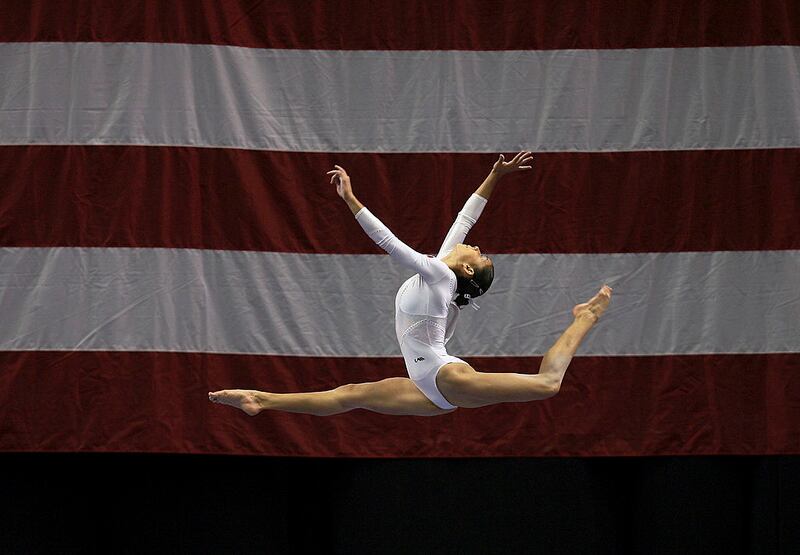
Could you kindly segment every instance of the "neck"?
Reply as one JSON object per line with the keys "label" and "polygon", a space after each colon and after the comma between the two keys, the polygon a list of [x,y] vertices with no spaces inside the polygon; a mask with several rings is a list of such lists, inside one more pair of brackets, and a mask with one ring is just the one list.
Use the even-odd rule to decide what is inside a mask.
{"label": "neck", "polygon": [[452,271],[456,272],[459,265],[457,261],[455,260],[452,252],[448,254],[448,255],[441,259]]}

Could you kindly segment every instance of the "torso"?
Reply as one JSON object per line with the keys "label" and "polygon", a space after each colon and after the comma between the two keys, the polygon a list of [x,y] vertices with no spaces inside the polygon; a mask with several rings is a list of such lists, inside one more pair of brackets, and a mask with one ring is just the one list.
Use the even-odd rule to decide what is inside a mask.
{"label": "torso", "polygon": [[395,302],[395,313],[396,333],[400,347],[410,371],[419,364],[414,362],[421,357],[439,357],[448,356],[444,345],[452,333],[453,323],[458,312],[457,307],[451,302],[456,288],[456,277],[452,271],[447,271],[448,276],[432,284],[428,284],[417,274],[405,281],[398,291]]}

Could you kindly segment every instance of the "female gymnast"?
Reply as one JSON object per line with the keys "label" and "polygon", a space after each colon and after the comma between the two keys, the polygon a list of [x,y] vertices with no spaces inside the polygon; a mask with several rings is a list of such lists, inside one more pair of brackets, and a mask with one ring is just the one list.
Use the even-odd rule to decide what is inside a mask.
{"label": "female gymnast", "polygon": [[427,416],[446,414],[458,408],[474,408],[498,403],[535,401],[551,397],[558,392],[568,366],[578,346],[609,305],[612,289],[604,284],[593,298],[572,308],[574,320],[544,356],[537,374],[478,372],[470,365],[446,352],[445,345],[452,335],[460,308],[487,291],[493,279],[493,262],[476,247],[461,243],[479,217],[499,180],[508,173],[530,169],[531,152],[520,152],[509,162],[501,155],[484,181],[467,201],[447,235],[436,258],[422,255],[403,243],[354,196],[348,174],[338,165],[328,173],[339,195],[346,203],[365,232],[394,259],[416,273],[401,286],[395,299],[396,333],[410,378],[392,377],[375,382],[350,384],[322,392],[276,393],[248,390],[224,390],[208,393],[210,401],[237,407],[252,416],[266,409],[317,415],[332,415],[356,409],[365,409],[383,414]]}

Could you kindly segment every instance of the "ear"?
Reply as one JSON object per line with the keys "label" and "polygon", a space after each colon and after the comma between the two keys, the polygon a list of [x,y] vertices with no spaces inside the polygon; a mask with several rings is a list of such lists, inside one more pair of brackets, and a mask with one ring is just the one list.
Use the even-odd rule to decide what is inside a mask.
{"label": "ear", "polygon": [[475,276],[474,275],[475,271],[473,267],[467,263],[463,263],[462,266],[463,269],[465,274],[469,277]]}

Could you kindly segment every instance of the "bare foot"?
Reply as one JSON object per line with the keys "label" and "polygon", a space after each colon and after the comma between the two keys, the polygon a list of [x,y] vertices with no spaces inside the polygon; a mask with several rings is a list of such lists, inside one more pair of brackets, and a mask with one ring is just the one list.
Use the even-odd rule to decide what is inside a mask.
{"label": "bare foot", "polygon": [[588,311],[592,313],[596,319],[600,317],[609,305],[612,292],[612,288],[604,284],[598,293],[587,302],[576,305],[572,310],[573,316],[577,318],[582,313]]}
{"label": "bare foot", "polygon": [[254,416],[263,410],[258,401],[257,396],[260,392],[252,390],[243,390],[235,389],[233,390],[224,390],[208,393],[208,397],[210,401],[235,407],[240,409],[250,416]]}

